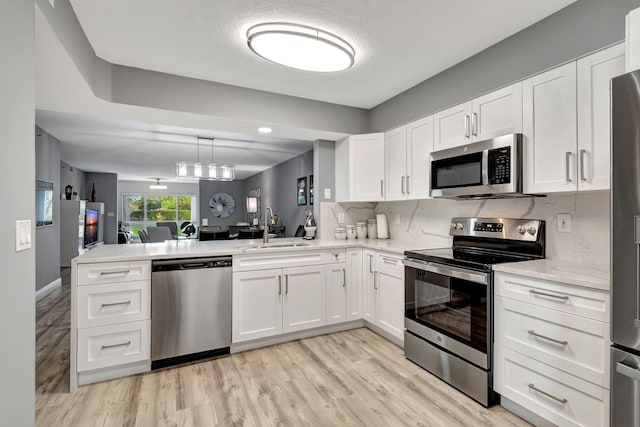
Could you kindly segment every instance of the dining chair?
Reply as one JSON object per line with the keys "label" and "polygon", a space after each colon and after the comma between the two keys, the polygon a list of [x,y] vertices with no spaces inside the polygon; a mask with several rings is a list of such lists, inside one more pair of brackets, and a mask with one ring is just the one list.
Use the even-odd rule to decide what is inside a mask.
{"label": "dining chair", "polygon": [[173,238],[170,228],[161,226],[159,227],[147,227],[147,231],[149,240],[149,242],[163,242],[167,240],[173,240]]}

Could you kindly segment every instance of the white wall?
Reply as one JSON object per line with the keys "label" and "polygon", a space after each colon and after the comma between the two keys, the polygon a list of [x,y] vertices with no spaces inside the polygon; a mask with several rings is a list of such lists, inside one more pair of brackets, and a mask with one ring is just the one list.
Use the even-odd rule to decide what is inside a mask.
{"label": "white wall", "polygon": [[34,425],[35,329],[34,313],[35,265],[35,249],[15,253],[15,220],[32,220],[32,237],[35,232],[35,154],[34,131],[35,127],[34,104],[34,5],[32,1],[18,0],[1,0],[0,5],[0,95],[0,180],[2,184],[3,209],[0,209],[0,255],[2,304],[0,310],[0,390],[0,425],[20,427]]}

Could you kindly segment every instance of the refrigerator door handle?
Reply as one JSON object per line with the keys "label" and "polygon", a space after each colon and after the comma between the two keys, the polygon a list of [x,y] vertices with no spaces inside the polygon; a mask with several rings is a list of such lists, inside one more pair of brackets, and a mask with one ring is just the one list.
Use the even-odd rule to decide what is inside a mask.
{"label": "refrigerator door handle", "polygon": [[636,215],[634,218],[634,242],[636,246],[636,276],[635,280],[636,288],[636,317],[634,320],[634,325],[636,328],[640,328],[640,216]]}
{"label": "refrigerator door handle", "polygon": [[616,372],[634,380],[640,382],[640,370],[637,369],[629,366],[621,362],[617,362],[616,365]]}

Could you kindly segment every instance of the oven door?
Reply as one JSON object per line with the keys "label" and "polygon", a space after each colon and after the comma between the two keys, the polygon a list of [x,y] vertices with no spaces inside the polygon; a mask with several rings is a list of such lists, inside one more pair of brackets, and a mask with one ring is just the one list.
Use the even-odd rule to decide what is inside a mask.
{"label": "oven door", "polygon": [[405,326],[408,331],[478,366],[486,369],[490,368],[491,326],[491,273],[477,271],[417,260],[405,259]]}

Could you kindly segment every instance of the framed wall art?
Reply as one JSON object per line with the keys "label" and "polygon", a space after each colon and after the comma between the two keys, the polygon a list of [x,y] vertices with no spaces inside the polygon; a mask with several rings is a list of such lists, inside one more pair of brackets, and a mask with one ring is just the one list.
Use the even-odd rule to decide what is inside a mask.
{"label": "framed wall art", "polygon": [[297,179],[297,183],[296,187],[297,191],[296,197],[297,195],[297,204],[298,206],[307,205],[307,178],[306,176]]}

